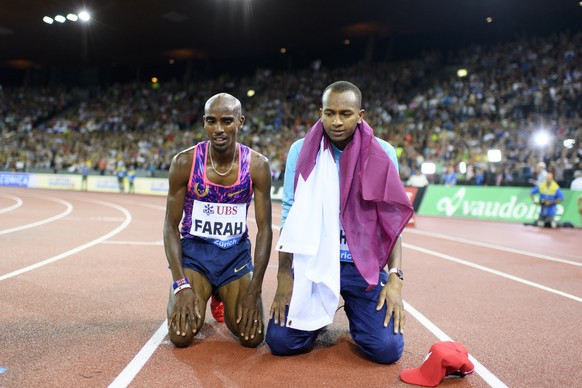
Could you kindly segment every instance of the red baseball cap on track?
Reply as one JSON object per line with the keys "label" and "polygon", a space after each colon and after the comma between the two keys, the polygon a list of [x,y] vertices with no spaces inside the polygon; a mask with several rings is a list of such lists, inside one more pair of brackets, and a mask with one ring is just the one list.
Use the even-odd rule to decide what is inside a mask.
{"label": "red baseball cap on track", "polygon": [[440,384],[446,375],[458,375],[463,377],[468,374],[474,372],[474,365],[469,359],[468,352],[460,342],[445,341],[436,343],[432,345],[422,365],[418,368],[407,369],[401,372],[400,377],[404,382],[422,386],[434,387]]}

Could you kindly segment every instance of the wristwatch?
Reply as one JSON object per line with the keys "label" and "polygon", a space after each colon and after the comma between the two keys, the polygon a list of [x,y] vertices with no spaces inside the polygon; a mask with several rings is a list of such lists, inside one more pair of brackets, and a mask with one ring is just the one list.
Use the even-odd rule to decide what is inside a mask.
{"label": "wristwatch", "polygon": [[401,269],[397,267],[393,267],[395,268],[391,268],[388,273],[390,274],[392,273],[396,274],[396,276],[402,280],[404,280],[404,278],[403,273]]}

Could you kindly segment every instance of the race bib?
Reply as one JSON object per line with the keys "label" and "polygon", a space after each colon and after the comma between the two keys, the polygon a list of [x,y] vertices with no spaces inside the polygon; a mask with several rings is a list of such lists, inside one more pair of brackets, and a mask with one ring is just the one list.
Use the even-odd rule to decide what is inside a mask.
{"label": "race bib", "polygon": [[347,243],[345,231],[344,232],[343,226],[340,221],[340,261],[345,262],[353,262],[352,256],[351,254]]}
{"label": "race bib", "polygon": [[246,229],[246,204],[232,204],[203,202],[194,200],[192,214],[192,224],[190,232],[191,235],[206,239],[223,248],[226,248],[236,244],[240,240]]}

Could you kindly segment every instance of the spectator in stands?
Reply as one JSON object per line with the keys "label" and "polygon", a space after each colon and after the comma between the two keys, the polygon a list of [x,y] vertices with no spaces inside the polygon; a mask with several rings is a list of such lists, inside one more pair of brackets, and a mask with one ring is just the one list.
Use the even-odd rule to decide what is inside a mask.
{"label": "spectator in stands", "polygon": [[120,194],[125,192],[125,179],[127,176],[127,169],[123,161],[118,161],[117,166],[115,173],[116,177],[117,177],[119,190]]}
{"label": "spectator in stands", "polygon": [[546,169],[546,164],[543,162],[538,162],[536,166],[536,180],[532,179],[531,182],[536,186],[538,186],[543,183],[546,182],[547,175],[548,173]]}
{"label": "spectator in stands", "polygon": [[476,186],[483,186],[485,183],[485,172],[483,168],[482,167],[478,167],[475,175],[475,179],[474,181]]}
{"label": "spectator in stands", "polygon": [[570,190],[575,191],[582,191],[582,170],[576,170],[574,173],[574,179],[571,183],[570,188]]}
{"label": "spectator in stands", "polygon": [[457,175],[454,166],[449,166],[446,172],[443,177],[443,181],[444,185],[449,186],[453,186],[457,184]]}
{"label": "spectator in stands", "polygon": [[82,181],[81,184],[81,191],[87,191],[88,187],[88,179],[90,171],[91,165],[91,161],[88,160],[84,163],[82,163],[81,168]]}
{"label": "spectator in stands", "polygon": [[129,186],[128,189],[128,193],[133,194],[135,193],[135,184],[136,172],[135,165],[131,164],[129,169],[128,170],[127,174]]}
{"label": "spectator in stands", "polygon": [[[192,131],[202,111],[205,91],[222,89],[227,83],[234,89],[256,84],[257,94],[248,101],[247,115],[252,118],[240,132],[240,141],[254,147],[270,159],[285,163],[286,149],[314,123],[320,91],[328,78],[359,79],[369,97],[366,108],[368,119],[379,137],[399,146],[399,163],[403,178],[423,158],[439,165],[480,164],[485,160],[487,149],[498,148],[511,160],[511,172],[500,169],[504,176],[517,176],[513,183],[505,177],[502,183],[529,186],[532,176],[539,150],[532,147],[530,135],[542,125],[552,133],[554,141],[544,149],[544,159],[548,166],[555,166],[555,178],[562,187],[569,187],[575,170],[580,169],[581,151],[562,147],[564,140],[575,139],[579,148],[582,134],[582,56],[573,48],[582,47],[582,31],[573,34],[565,32],[523,39],[487,47],[475,45],[451,54],[449,61],[440,53],[430,53],[421,59],[402,62],[383,62],[327,68],[322,64],[316,73],[313,69],[259,70],[251,77],[220,76],[213,79],[198,79],[189,84],[166,82],[153,91],[150,84],[113,85],[78,103],[79,90],[7,88],[0,89],[0,168],[7,170],[48,170],[52,164],[58,174],[81,162],[80,157],[86,153],[103,174],[114,174],[115,166],[109,160],[121,158],[128,163],[136,163],[138,172],[152,176],[165,176],[173,154],[202,139],[199,131]],[[438,76],[432,85],[420,87],[419,81],[429,79],[427,75],[440,73],[453,63],[470,69],[470,77]],[[414,90],[412,99],[406,97],[409,90]],[[495,185],[496,181],[487,180],[486,184]],[[568,53],[568,60],[560,61]]]}
{"label": "spectator in stands", "polygon": [[422,172],[420,168],[417,168],[406,182],[407,186],[420,188],[421,187],[425,187],[429,185],[429,182],[427,178]]}

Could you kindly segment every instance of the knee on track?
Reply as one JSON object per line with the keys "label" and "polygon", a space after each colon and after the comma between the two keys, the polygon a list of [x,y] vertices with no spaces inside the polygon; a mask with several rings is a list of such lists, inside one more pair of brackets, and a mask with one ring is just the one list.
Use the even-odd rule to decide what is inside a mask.
{"label": "knee on track", "polygon": [[169,334],[169,338],[172,343],[178,348],[184,348],[189,346],[193,341],[194,337],[193,333],[188,333],[184,336],[180,336],[174,333],[170,332]]}
{"label": "knee on track", "polygon": [[384,364],[391,364],[397,362],[402,356],[404,346],[403,337],[400,335],[390,335],[372,344],[357,344],[360,349],[368,358],[377,363]]}

